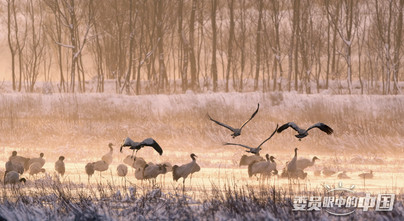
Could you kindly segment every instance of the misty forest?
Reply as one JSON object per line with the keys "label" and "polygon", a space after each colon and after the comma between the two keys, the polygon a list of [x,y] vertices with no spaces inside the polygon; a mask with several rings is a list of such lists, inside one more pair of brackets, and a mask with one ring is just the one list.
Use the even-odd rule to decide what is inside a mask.
{"label": "misty forest", "polygon": [[[338,220],[342,217],[354,220],[402,220],[404,216],[403,194],[404,186],[404,67],[403,26],[404,0],[367,1],[293,0],[102,0],[2,0],[0,6],[0,106],[0,220],[287,220]],[[326,202],[320,202],[319,210],[296,210],[298,203],[310,208],[312,196],[345,196],[347,187],[356,198],[373,196],[375,201],[367,201],[369,208],[365,210],[361,201],[355,208],[326,207]],[[395,194],[390,211],[378,212],[378,194]],[[307,202],[299,202],[301,196],[307,196]]]}

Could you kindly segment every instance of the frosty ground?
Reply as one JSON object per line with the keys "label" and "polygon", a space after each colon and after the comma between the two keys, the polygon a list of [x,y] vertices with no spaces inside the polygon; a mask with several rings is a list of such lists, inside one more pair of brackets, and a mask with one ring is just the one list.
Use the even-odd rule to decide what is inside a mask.
{"label": "frosty ground", "polygon": [[[24,174],[28,180],[27,184],[16,189],[3,185],[0,212],[0,216],[9,220],[68,219],[111,219],[116,220],[139,219],[239,219],[337,219],[324,212],[293,212],[291,204],[294,195],[316,191],[323,192],[323,184],[336,185],[339,181],[335,175],[330,177],[315,177],[313,171],[329,167],[339,171],[347,171],[352,179],[342,181],[347,185],[355,184],[358,192],[380,193],[385,192],[398,194],[393,212],[357,211],[349,219],[400,219],[403,215],[402,195],[404,186],[403,168],[404,126],[404,96],[356,95],[331,95],[326,93],[313,95],[300,94],[293,92],[263,93],[259,92],[235,93],[217,93],[169,95],[151,95],[133,96],[110,94],[45,94],[4,93],[0,95],[0,138],[2,153],[0,160],[5,163],[13,150],[26,157],[35,157],[41,152],[45,153],[47,173],[34,178]],[[294,137],[294,131],[290,130],[276,135],[263,146],[263,154],[268,153],[276,157],[279,172],[293,156],[293,148],[299,147],[299,157],[311,158],[316,155],[321,159],[316,166],[308,170],[309,177],[298,184],[289,184],[287,179],[273,178],[266,183],[261,183],[255,178],[249,178],[245,167],[238,167],[238,162],[244,150],[240,147],[222,146],[223,142],[233,142],[256,146],[273,132],[276,126],[293,120],[304,128],[316,122],[325,122],[336,131],[330,136],[318,131],[311,131],[310,136],[300,141]],[[202,170],[193,176],[192,183],[186,182],[186,190],[182,192],[181,183],[171,181],[171,173],[164,178],[158,178],[156,185],[135,180],[132,170],[124,183],[116,174],[116,167],[130,151],[126,149],[120,154],[118,148],[126,136],[138,141],[151,136],[164,148],[162,157],[147,147],[137,153],[151,163],[167,161],[173,164],[182,164],[190,161],[189,154],[195,152]],[[114,160],[107,174],[94,176],[88,185],[84,168],[85,163],[95,161],[108,151],[108,142],[115,143]],[[261,105],[257,115],[243,130],[243,135],[232,140],[229,131],[216,125],[207,118],[207,112],[214,118],[235,126],[241,125],[256,108],[257,102]],[[53,164],[60,155],[65,155],[67,168],[66,176],[59,181],[53,174]],[[375,179],[362,181],[357,175],[371,169],[375,172]]]}

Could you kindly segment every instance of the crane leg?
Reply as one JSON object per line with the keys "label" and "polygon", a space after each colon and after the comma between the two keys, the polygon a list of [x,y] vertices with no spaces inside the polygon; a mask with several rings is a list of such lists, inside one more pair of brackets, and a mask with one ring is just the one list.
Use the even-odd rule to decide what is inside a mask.
{"label": "crane leg", "polygon": [[183,178],[183,193],[184,195],[185,187],[185,178]]}
{"label": "crane leg", "polygon": [[136,158],[136,157],[138,150],[137,148],[136,152],[135,154],[135,150],[133,150],[131,158],[134,158],[132,157]]}
{"label": "crane leg", "polygon": [[192,178],[192,174],[191,172],[190,179],[190,187],[191,185]]}

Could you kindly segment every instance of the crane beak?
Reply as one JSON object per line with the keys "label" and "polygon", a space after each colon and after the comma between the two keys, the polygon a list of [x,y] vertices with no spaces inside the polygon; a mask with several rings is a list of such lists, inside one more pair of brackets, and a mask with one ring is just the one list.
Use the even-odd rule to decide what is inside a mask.
{"label": "crane beak", "polygon": [[120,151],[122,153],[123,144],[122,146],[121,144]]}

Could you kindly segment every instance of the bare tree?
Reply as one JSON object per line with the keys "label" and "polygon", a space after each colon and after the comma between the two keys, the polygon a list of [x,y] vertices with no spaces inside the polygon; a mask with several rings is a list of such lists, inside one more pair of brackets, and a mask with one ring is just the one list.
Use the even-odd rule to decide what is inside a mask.
{"label": "bare tree", "polygon": [[191,67],[191,87],[194,91],[199,84],[198,75],[197,77],[196,59],[194,51],[195,51],[194,46],[195,19],[197,8],[197,2],[196,0],[192,0],[192,5],[190,18],[189,25],[189,43],[188,50]]}
{"label": "bare tree", "polygon": [[400,0],[397,8],[398,12],[398,15],[396,23],[395,34],[395,42],[393,62],[393,78],[394,86],[393,93],[395,94],[402,93],[398,84],[399,78],[399,74],[401,59],[402,40],[403,24],[403,16],[404,4],[404,0]]}
{"label": "bare tree", "polygon": [[238,90],[241,91],[243,90],[243,84],[244,74],[246,63],[246,44],[248,33],[247,34],[246,15],[246,1],[244,0],[240,0],[239,4],[241,9],[239,13],[239,29],[238,27],[239,33],[235,36],[239,36],[238,38],[236,37],[235,42],[239,52],[240,50],[240,69],[239,86]]}
{"label": "bare tree", "polygon": [[135,18],[132,17],[134,17],[133,0],[129,0],[129,48],[129,52],[128,69],[125,75],[125,80],[123,85],[121,89],[121,94],[124,88],[126,89],[126,93],[129,94],[130,92],[130,77],[132,73],[133,55],[133,49],[135,34],[134,32],[136,23],[137,14],[136,13]]}
{"label": "bare tree", "polygon": [[255,50],[256,56],[256,65],[254,83],[254,90],[258,90],[258,85],[260,68],[261,56],[261,42],[262,24],[263,10],[264,4],[263,0],[259,0],[258,11],[259,15],[258,20],[257,30],[256,37],[256,46]]}
{"label": "bare tree", "polygon": [[292,47],[294,51],[293,62],[294,60],[294,78],[295,82],[294,86],[296,91],[298,90],[298,77],[299,73],[298,64],[299,59],[298,58],[299,45],[300,25],[300,0],[294,0],[293,3],[293,23],[292,36],[292,40],[294,43],[294,47]]}
{"label": "bare tree", "polygon": [[[273,31],[275,34],[275,42],[272,48],[272,49],[274,53],[274,59],[273,64],[274,68],[273,83],[273,91],[277,90],[277,85],[278,85],[280,92],[282,89],[282,79],[283,75],[282,60],[281,48],[280,39],[280,25],[284,14],[283,11],[284,2],[282,1],[271,0],[271,18],[273,25]],[[278,68],[279,66],[279,84],[277,84],[278,78],[277,79]]]}
{"label": "bare tree", "polygon": [[[399,69],[400,59],[400,53],[402,34],[402,19],[403,2],[400,1],[399,5],[395,5],[395,1],[383,2],[374,1],[376,2],[374,3],[376,14],[375,12],[375,17],[377,28],[379,52],[381,52],[377,54],[383,63],[383,73],[382,77],[383,85],[383,94],[397,93],[399,89],[397,81],[397,77]],[[393,81],[394,87],[392,92],[391,81],[393,77]]]}
{"label": "bare tree", "polygon": [[[78,76],[81,72],[81,76],[76,77],[79,81],[79,87],[80,91],[85,92],[85,82],[84,73],[81,54],[87,42],[88,35],[93,23],[93,19],[94,15],[93,10],[92,0],[84,1],[79,3],[87,3],[87,11],[83,10],[79,10],[83,5],[76,6],[75,0],[59,0],[56,3],[47,1],[47,6],[51,8],[60,23],[63,27],[67,28],[67,31],[70,45],[57,40],[64,40],[58,37],[55,43],[62,47],[66,48],[71,50],[70,57],[70,85],[69,92],[75,92],[76,73]],[[78,20],[76,12],[77,10],[85,17],[86,17],[86,26],[84,29],[84,34],[83,39],[80,39],[80,31],[83,27],[79,27]],[[65,82],[62,80],[63,76],[61,71],[61,82]],[[61,59],[61,56],[58,57]]]}
{"label": "bare tree", "polygon": [[188,86],[187,84],[188,82],[187,78],[188,62],[188,54],[186,50],[184,50],[184,47],[186,47],[186,43],[184,46],[185,40],[186,42],[185,35],[183,29],[183,16],[184,0],[179,0],[178,9],[178,35],[181,36],[181,40],[179,43],[179,48],[178,65],[180,69],[181,77],[181,83],[182,91],[184,92],[186,91]]}
{"label": "bare tree", "polygon": [[[27,92],[34,92],[34,87],[36,82],[39,75],[39,71],[40,65],[44,59],[43,60],[45,44],[43,40],[44,36],[43,25],[43,17],[41,8],[41,4],[36,5],[33,0],[29,0],[27,7],[26,18],[26,23],[28,23],[30,27],[30,38],[27,45],[25,52],[24,61],[25,70],[24,79]],[[36,10],[38,8],[41,10]]]}
{"label": "bare tree", "polygon": [[164,33],[165,35],[164,26],[164,20],[163,20],[165,13],[164,9],[165,5],[163,0],[157,0],[157,4],[156,8],[157,12],[157,41],[159,57],[158,56],[159,66],[159,82],[157,90],[158,94],[160,89],[164,90],[168,85],[168,81],[165,63],[164,60],[165,56],[164,55]]}
{"label": "bare tree", "polygon": [[212,8],[211,11],[211,15],[212,35],[212,55],[211,72],[213,80],[213,91],[217,91],[218,87],[218,80],[217,65],[216,61],[217,45],[217,33],[216,20],[217,0],[211,0],[211,4]]}
{"label": "bare tree", "polygon": [[227,55],[227,59],[226,78],[226,92],[230,91],[229,90],[229,81],[231,68],[233,57],[233,50],[234,32],[235,25],[234,16],[234,0],[228,0],[229,11],[230,15],[229,37],[228,42]]}
{"label": "bare tree", "polygon": [[[328,89],[329,85],[329,81],[330,75],[334,75],[336,71],[336,60],[337,38],[337,26],[336,26],[332,24],[336,24],[338,20],[340,15],[339,11],[341,7],[340,8],[341,1],[335,1],[335,2],[328,0],[324,0],[325,4],[325,9],[326,11],[328,24],[327,29],[327,56],[326,79],[326,84],[325,88]],[[332,9],[335,13],[329,13]]]}
{"label": "bare tree", "polygon": [[[20,17],[16,14],[18,13],[17,8],[15,4],[15,0],[7,0],[7,15],[8,45],[10,50],[12,63],[11,65],[12,71],[12,82],[13,90],[21,91],[24,68],[23,53],[27,37],[27,30],[28,28],[26,22],[24,27],[22,26],[17,18]],[[18,80],[16,74],[15,57],[16,53],[18,56]],[[21,17],[25,17],[25,13],[21,11]],[[23,9],[25,4],[19,4]],[[21,26],[23,27],[22,31],[20,30]],[[18,89],[17,86],[17,79],[18,81]]]}
{"label": "bare tree", "polygon": [[15,46],[13,40],[11,27],[12,23],[12,11],[16,12],[15,11],[15,7],[14,0],[7,0],[7,20],[8,40],[8,45],[10,50],[11,56],[11,66],[12,70],[11,74],[12,78],[12,87],[15,92],[16,88],[16,81],[15,76],[16,78],[15,69],[15,57],[16,51]]}
{"label": "bare tree", "polygon": [[353,0],[343,0],[341,6],[341,10],[337,10],[333,12],[328,9],[328,13],[336,13],[340,12],[342,14],[336,22],[334,20],[333,24],[337,31],[339,36],[343,42],[345,46],[345,52],[340,52],[344,59],[347,65],[347,79],[348,91],[350,95],[352,92],[352,46],[354,38],[355,32],[354,34],[355,29],[353,28],[354,22],[358,17],[359,11],[358,2]]}

